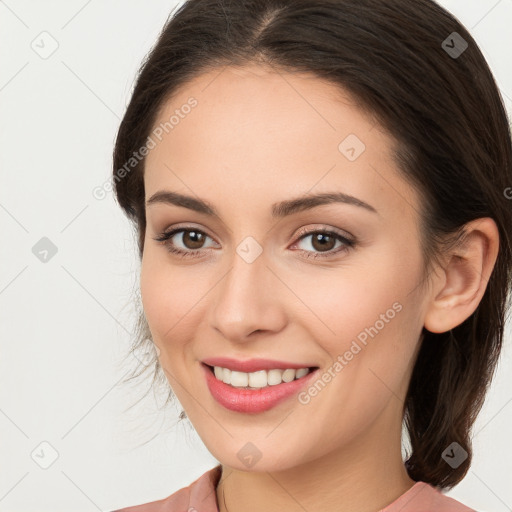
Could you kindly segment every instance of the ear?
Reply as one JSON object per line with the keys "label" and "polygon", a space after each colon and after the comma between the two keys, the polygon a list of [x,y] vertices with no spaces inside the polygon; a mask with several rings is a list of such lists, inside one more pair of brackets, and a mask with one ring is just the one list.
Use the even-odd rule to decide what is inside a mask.
{"label": "ear", "polygon": [[464,228],[465,240],[463,246],[452,250],[445,260],[448,262],[437,276],[432,287],[432,295],[428,302],[424,321],[424,325],[427,330],[434,333],[441,333],[446,332],[460,324],[474,312],[480,303],[496,261],[499,247],[499,231],[493,219],[485,217],[477,219],[466,224]]}

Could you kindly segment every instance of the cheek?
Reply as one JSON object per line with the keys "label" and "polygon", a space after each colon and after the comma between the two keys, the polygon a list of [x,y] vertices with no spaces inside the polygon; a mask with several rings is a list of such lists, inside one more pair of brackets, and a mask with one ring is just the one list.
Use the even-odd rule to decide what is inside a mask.
{"label": "cheek", "polygon": [[360,383],[358,388],[364,395],[366,390],[382,387],[381,381],[387,383],[391,389],[398,389],[407,371],[421,331],[420,293],[411,293],[420,276],[420,253],[412,250],[407,254],[400,254],[397,247],[390,247],[386,250],[376,251],[364,263],[351,265],[337,271],[316,274],[314,281],[304,276],[295,278],[294,292],[308,305],[308,310],[299,312],[302,319],[298,320],[310,333],[311,338],[317,340],[333,362],[341,359],[343,370],[338,372],[337,384],[345,388],[350,383]]}
{"label": "cheek", "polygon": [[199,323],[200,319],[204,313],[203,309],[206,302],[201,300],[207,293],[210,281],[207,275],[199,270],[193,265],[181,268],[172,265],[167,256],[160,248],[147,250],[144,254],[141,266],[140,281],[141,297],[145,315],[154,340],[164,352],[168,352],[185,343]]}
{"label": "cheek", "polygon": [[178,299],[187,293],[187,288],[183,289],[175,279],[176,275],[171,272],[170,266],[165,264],[162,257],[158,257],[155,250],[147,249],[144,253],[141,266],[140,285],[141,297],[145,315],[149,326],[155,341],[161,342],[167,331],[173,327],[179,320],[182,315],[180,304],[184,302]]}
{"label": "cheek", "polygon": [[325,273],[315,272],[314,279],[307,275],[293,275],[294,291],[307,306],[306,316],[311,319],[309,323],[313,331],[317,333],[317,339],[326,337],[333,340],[334,345],[339,344],[341,340],[351,339],[377,323],[378,330],[395,322],[395,318],[400,316],[397,311],[410,301],[408,294],[412,289],[411,284],[416,281],[416,265],[412,262],[406,265],[398,264],[392,253],[385,254],[381,253],[377,261],[351,265],[338,269],[326,269]]}

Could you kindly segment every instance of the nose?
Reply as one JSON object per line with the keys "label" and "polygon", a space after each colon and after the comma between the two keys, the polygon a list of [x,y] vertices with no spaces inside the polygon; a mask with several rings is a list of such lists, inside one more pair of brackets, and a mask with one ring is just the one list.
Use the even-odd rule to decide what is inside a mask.
{"label": "nose", "polygon": [[210,326],[220,332],[224,338],[234,342],[244,342],[252,340],[251,334],[257,332],[276,333],[283,329],[286,323],[285,300],[283,294],[286,288],[270,267],[268,261],[262,252],[254,261],[249,263],[236,253],[232,260],[232,264],[212,292],[210,312]]}

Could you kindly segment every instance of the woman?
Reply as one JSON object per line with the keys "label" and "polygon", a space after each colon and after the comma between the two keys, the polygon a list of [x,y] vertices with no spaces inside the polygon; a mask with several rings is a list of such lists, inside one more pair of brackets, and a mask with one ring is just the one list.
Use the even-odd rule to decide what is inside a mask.
{"label": "woman", "polygon": [[[303,511],[471,511],[469,507],[442,494],[462,480],[472,462],[470,432],[500,354],[511,273],[512,210],[508,192],[512,179],[512,152],[508,120],[493,77],[472,36],[452,15],[430,0],[241,0],[188,0],[168,22],[142,68],[118,134],[114,155],[114,181],[118,202],[137,229],[141,268],[140,283],[143,308],[140,343],[151,335],[158,352],[157,371],[163,374],[204,443],[220,464],[169,497],[122,511]],[[402,457],[403,441],[409,442],[405,464]]]}

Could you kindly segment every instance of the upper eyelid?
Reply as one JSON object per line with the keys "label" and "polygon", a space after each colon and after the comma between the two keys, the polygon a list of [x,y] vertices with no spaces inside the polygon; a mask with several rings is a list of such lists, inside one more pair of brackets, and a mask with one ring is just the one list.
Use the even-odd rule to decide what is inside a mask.
{"label": "upper eyelid", "polygon": [[316,227],[305,227],[299,229],[296,235],[299,239],[304,236],[308,236],[314,233],[319,232],[333,233],[334,234],[351,241],[355,240],[355,237],[346,231],[339,228],[331,227],[328,225],[317,224]]}
{"label": "upper eyelid", "polygon": [[[201,228],[189,225],[184,226],[178,226],[167,229],[162,230],[160,233],[161,235],[172,234],[169,238],[171,238],[177,234],[181,232],[193,231],[197,231],[207,236],[215,241],[215,237],[211,236],[207,231]],[[202,249],[197,249],[200,250]]]}

